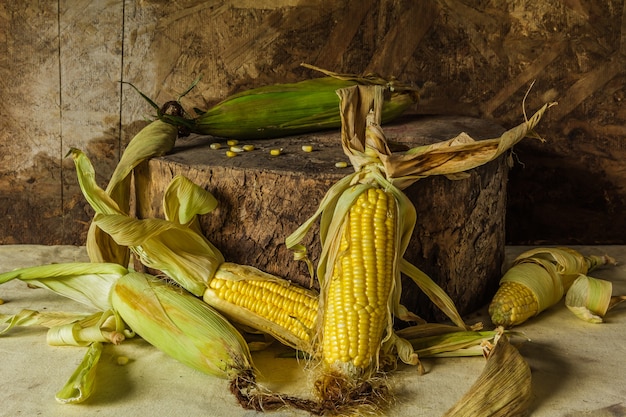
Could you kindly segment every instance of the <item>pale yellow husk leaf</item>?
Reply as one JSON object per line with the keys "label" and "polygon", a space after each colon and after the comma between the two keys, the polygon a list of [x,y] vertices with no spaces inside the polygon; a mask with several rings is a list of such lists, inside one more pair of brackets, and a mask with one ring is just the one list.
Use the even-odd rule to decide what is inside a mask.
{"label": "pale yellow husk leaf", "polygon": [[569,310],[582,320],[592,323],[601,323],[609,308],[612,296],[612,282],[599,279],[580,274],[571,286],[565,297],[565,304]]}

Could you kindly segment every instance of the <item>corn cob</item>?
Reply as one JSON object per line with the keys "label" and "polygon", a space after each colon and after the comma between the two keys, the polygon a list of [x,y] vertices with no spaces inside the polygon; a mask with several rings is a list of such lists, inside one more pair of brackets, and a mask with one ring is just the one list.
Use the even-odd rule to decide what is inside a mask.
{"label": "corn cob", "polygon": [[318,313],[318,297],[316,293],[296,285],[288,281],[263,272],[253,267],[224,262],[220,264],[203,295],[204,301],[211,305],[236,322],[250,326],[273,336],[285,344],[310,353],[312,338]]}
{"label": "corn cob", "polygon": [[539,310],[539,306],[537,298],[530,288],[518,282],[503,282],[496,293],[489,306],[489,313],[494,325],[511,326],[522,323],[538,314]]}
{"label": "corn cob", "polygon": [[508,327],[519,325],[559,302],[568,291],[573,283],[579,276],[601,265],[615,263],[612,258],[605,256],[585,256],[570,248],[538,248],[523,253],[516,258],[511,268],[505,273],[500,282],[500,286],[489,306],[489,314],[494,325]]}
{"label": "corn cob", "polygon": [[[320,301],[323,317],[319,325],[321,376],[315,384],[323,405],[329,406],[333,411],[354,412],[350,407],[366,405],[376,411],[387,401],[387,387],[377,376],[377,370],[395,355],[408,364],[420,365],[412,344],[392,329],[393,318],[416,319],[400,303],[400,271],[412,278],[422,290],[461,329],[468,329],[449,296],[426,275],[403,258],[416,221],[415,209],[402,190],[421,178],[431,175],[452,176],[493,160],[522,139],[538,122],[547,105],[524,123],[505,133],[499,138],[476,143],[464,136],[429,146],[415,148],[401,154],[392,154],[380,126],[383,93],[381,86],[367,87],[359,85],[339,90],[342,125],[342,146],[355,172],[331,186],[315,214],[286,239],[286,244],[298,259],[307,260],[306,249],[300,242],[315,220],[320,217],[320,235],[322,250],[317,270],[321,290]],[[368,202],[365,211],[358,212],[361,199],[370,196],[383,197],[380,207],[376,198]]]}
{"label": "corn cob", "polygon": [[255,371],[248,346],[240,333],[221,315],[206,303],[183,290],[149,275],[140,273],[129,273],[117,281],[112,290],[111,301],[114,308],[133,330],[151,344],[175,359],[196,370],[215,376],[230,379],[230,390],[235,396],[242,407],[259,411],[273,410],[289,405],[295,408],[310,410],[315,409],[315,404],[308,400],[274,393],[259,388],[256,383]]}
{"label": "corn cob", "polygon": [[[115,214],[114,203],[98,186],[91,174],[93,167],[85,154],[77,150],[72,151],[82,192],[96,212],[93,224],[109,235],[117,245],[130,247],[144,265],[163,272],[188,291],[197,296],[205,296],[205,301],[237,321],[268,333],[287,345],[307,352],[311,352],[311,338],[317,313],[318,296],[316,292],[297,286],[286,280],[263,272],[255,268],[225,262],[220,251],[201,235],[196,216],[208,212],[216,206],[217,202],[209,192],[180,176],[174,179],[164,194],[164,208],[166,219],[147,219],[139,220],[120,213]],[[284,304],[285,308],[280,314],[283,321],[278,321],[275,310],[262,303],[262,308],[251,301],[254,292],[251,288],[273,294],[276,306]],[[232,284],[247,293],[234,296],[226,291]],[[291,311],[289,302],[298,308]]]}
{"label": "corn cob", "polygon": [[397,209],[394,197],[377,187],[371,187],[361,193],[345,218],[337,256],[335,260],[327,292],[324,299],[324,316],[323,323],[322,358],[330,372],[337,371],[358,377],[376,361],[385,330],[391,326],[391,315],[389,311],[389,301],[394,282],[395,241]]}

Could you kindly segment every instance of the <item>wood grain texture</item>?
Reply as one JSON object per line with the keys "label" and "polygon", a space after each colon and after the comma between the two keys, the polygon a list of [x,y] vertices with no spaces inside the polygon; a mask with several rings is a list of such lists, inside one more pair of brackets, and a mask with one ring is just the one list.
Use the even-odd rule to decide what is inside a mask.
{"label": "wood grain texture", "polygon": [[[50,2],[26,1],[0,4],[0,170],[0,213],[12,221],[0,226],[0,243],[80,243],[91,214],[77,190],[71,164],[63,158],[70,145],[82,147],[97,163],[99,181],[105,184],[122,149],[154,112],[136,92],[118,81],[130,81],[159,103],[176,98],[200,75],[198,87],[180,101],[188,110],[207,107],[234,92],[271,83],[296,81],[318,75],[299,66],[303,61],[339,72],[362,73],[374,70],[420,86],[422,101],[415,111],[420,114],[464,115],[491,119],[508,128],[523,120],[522,100],[534,81],[525,103],[528,113],[550,100],[558,101],[537,129],[547,142],[525,142],[516,149],[519,163],[513,169],[509,186],[509,221],[507,227],[508,243],[624,243],[626,226],[626,175],[621,163],[626,155],[624,142],[626,119],[626,2],[622,0],[565,0],[548,2],[443,0],[369,0],[358,2],[319,0],[241,0],[164,2],[155,0],[85,0]],[[591,214],[595,227],[586,227]]]}

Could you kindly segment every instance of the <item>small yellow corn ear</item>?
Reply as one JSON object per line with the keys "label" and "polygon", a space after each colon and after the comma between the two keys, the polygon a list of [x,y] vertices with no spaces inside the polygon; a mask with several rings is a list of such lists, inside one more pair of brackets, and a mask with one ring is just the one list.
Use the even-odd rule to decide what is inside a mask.
{"label": "small yellow corn ear", "polygon": [[111,302],[114,309],[130,327],[134,331],[147,341],[173,358],[196,370],[219,377],[232,379],[243,373],[250,372],[253,366],[249,350],[241,334],[220,314],[201,300],[182,290],[146,274],[138,273],[130,273],[116,281],[111,294]]}
{"label": "small yellow corn ear", "polygon": [[520,254],[515,260],[511,268],[507,270],[500,282],[500,287],[494,296],[489,307],[489,312],[493,324],[497,326],[510,327],[522,324],[527,320],[559,302],[568,291],[578,276],[605,264],[613,264],[614,260],[607,256],[585,256],[571,248],[535,248]]}

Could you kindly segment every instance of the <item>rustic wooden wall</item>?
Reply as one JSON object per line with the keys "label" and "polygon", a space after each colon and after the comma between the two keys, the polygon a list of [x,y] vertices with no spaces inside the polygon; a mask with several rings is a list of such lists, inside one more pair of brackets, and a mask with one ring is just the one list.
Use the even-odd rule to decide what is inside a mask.
{"label": "rustic wooden wall", "polygon": [[626,239],[626,179],[625,158],[626,114],[623,103],[626,97],[626,6],[624,0],[475,1],[467,0],[364,0],[359,2],[320,0],[227,0],[223,1],[93,0],[61,0],[57,2],[24,1],[0,3],[0,243],[82,244],[91,213],[78,191],[72,165],[64,156],[72,145],[92,155],[103,186],[127,140],[142,126],[151,109],[121,80],[132,82],[160,103],[177,97],[197,76],[203,75],[197,89],[181,101],[187,107],[205,107],[234,91],[273,82],[295,81],[312,75],[298,65],[303,61],[337,71],[358,73],[370,71],[393,75],[423,88],[423,100],[416,112],[469,115],[493,118],[508,128],[522,120],[522,98],[533,80],[537,80],[525,103],[530,112],[547,100],[560,101],[538,128],[546,143],[530,140],[517,147],[518,163],[511,173],[509,191],[508,241],[512,243],[624,243]]}

